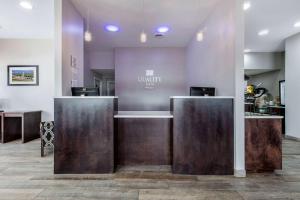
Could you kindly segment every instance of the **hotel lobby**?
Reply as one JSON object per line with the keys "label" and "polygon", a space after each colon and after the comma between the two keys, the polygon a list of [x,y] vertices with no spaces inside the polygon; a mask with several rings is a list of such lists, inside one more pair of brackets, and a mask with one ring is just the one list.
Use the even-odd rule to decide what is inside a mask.
{"label": "hotel lobby", "polygon": [[164,200],[239,199],[243,200],[272,199],[300,199],[300,129],[298,117],[300,96],[297,92],[300,84],[299,56],[300,48],[300,2],[293,0],[282,1],[278,0],[73,0],[0,0],[0,128],[0,200],[38,200],[97,199]]}

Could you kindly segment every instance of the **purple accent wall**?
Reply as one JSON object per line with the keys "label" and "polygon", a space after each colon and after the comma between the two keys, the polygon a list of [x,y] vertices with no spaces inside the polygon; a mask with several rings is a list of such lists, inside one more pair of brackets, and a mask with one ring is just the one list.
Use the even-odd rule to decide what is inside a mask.
{"label": "purple accent wall", "polygon": [[168,97],[178,95],[187,95],[185,88],[186,88],[185,81],[185,48],[117,48],[115,51],[115,84],[116,94],[119,98],[119,110],[126,111],[132,110],[133,111],[146,111],[150,110],[157,111],[166,111],[170,109],[170,101]]}

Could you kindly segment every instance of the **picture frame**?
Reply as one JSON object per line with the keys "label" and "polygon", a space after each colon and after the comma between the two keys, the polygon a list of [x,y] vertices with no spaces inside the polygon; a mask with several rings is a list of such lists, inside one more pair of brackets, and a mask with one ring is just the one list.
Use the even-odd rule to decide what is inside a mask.
{"label": "picture frame", "polygon": [[285,106],[285,80],[281,80],[280,82],[279,80],[279,90],[280,100],[280,104],[281,106]]}
{"label": "picture frame", "polygon": [[39,84],[39,66],[37,65],[9,65],[7,69],[7,82],[8,86],[38,86]]}

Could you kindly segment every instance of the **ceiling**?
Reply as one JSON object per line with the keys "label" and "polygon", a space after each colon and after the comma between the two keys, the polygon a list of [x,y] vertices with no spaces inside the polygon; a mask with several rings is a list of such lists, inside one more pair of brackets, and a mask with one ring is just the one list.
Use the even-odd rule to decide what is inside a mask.
{"label": "ceiling", "polygon": [[[93,41],[86,46],[90,50],[97,50],[110,49],[116,47],[137,47],[141,46],[154,47],[185,47],[194,35],[201,24],[212,10],[218,0],[144,0],[144,16],[143,13],[143,0],[72,0],[76,8],[80,11],[81,15],[87,18],[88,9],[90,14],[90,28],[93,35]],[[161,25],[166,25],[170,27],[170,32],[163,38],[158,39],[153,37],[156,27]],[[120,31],[116,33],[111,33],[104,31],[104,26],[107,24],[114,24],[120,26]],[[139,36],[144,28],[148,36],[148,40],[146,44],[140,43]]]}
{"label": "ceiling", "polygon": [[[300,0],[249,0],[252,6],[249,10],[245,11],[245,49],[249,49],[255,52],[269,52],[284,51],[284,40],[288,37],[299,32],[300,32],[300,28],[295,28],[294,25],[297,21],[300,21]],[[258,36],[258,32],[263,29],[269,29],[270,31],[269,35],[262,37]]]}
{"label": "ceiling", "polygon": [[0,0],[0,38],[54,38],[54,0],[33,0],[33,6],[34,6],[32,10],[26,10],[19,6],[19,0]]}

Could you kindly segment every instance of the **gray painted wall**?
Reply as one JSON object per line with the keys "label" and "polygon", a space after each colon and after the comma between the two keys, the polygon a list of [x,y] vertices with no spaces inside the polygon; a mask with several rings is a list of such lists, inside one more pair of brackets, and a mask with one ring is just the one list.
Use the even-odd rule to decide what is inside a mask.
{"label": "gray painted wall", "polygon": [[251,53],[246,53],[244,57],[244,68],[247,69],[252,69],[271,70],[282,69],[284,66],[285,65],[284,60],[284,53],[280,52],[271,52],[273,53],[265,52],[255,52]]}
{"label": "gray painted wall", "polygon": [[[185,48],[117,48],[115,51],[115,76],[116,86],[115,84],[116,94],[119,98],[119,110],[130,110],[137,111],[150,110],[154,111],[165,110],[170,110],[170,96],[185,95]],[[144,82],[139,82],[139,77],[146,77],[146,70],[154,70],[154,76],[157,76],[161,78],[161,83],[155,83],[155,86],[151,89],[146,88]]]}
{"label": "gray painted wall", "polygon": [[283,69],[279,70],[278,70],[261,74],[252,76],[250,76],[250,81],[249,79],[248,84],[259,85],[257,84],[261,83],[263,84],[259,87],[263,87],[266,88],[273,97],[274,98],[278,96],[279,96],[279,81],[284,80],[285,80],[285,70]]}
{"label": "gray painted wall", "polygon": [[216,87],[216,91],[217,95],[227,95],[234,96],[235,92],[234,90],[235,54],[235,40],[233,12],[233,6],[232,1],[229,0],[225,1],[221,1],[216,8],[198,30],[204,30],[204,39],[202,42],[198,42],[195,37],[192,38],[187,48],[187,73],[188,87],[193,86]]}
{"label": "gray painted wall", "polygon": [[286,70],[285,68],[286,74],[286,135],[295,137],[300,138],[300,125],[299,121],[300,105],[299,107],[300,99],[300,56],[300,33],[291,37],[286,40]]}
{"label": "gray painted wall", "polygon": [[216,87],[217,95],[235,96],[235,150],[235,176],[245,176],[246,172],[245,173],[244,130],[244,83],[243,53],[244,45],[244,13],[242,9],[243,1],[241,0],[221,0],[216,7],[197,31],[204,31],[204,39],[201,43],[196,41],[196,35],[191,41],[187,48],[187,79],[187,91],[190,86],[207,86]]}

